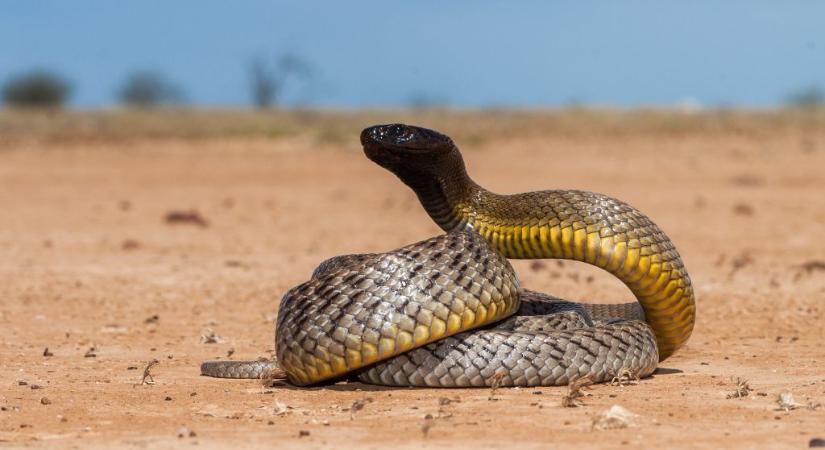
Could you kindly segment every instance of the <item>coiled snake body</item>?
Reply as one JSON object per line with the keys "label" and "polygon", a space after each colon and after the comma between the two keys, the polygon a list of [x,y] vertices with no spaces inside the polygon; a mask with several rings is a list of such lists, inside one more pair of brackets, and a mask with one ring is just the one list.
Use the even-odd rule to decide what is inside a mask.
{"label": "coiled snake body", "polygon": [[[276,329],[277,361],[293,384],[306,385],[354,374],[366,382],[389,385],[446,386],[509,386],[563,385],[583,376],[595,382],[608,380],[625,370],[641,377],[651,374],[659,361],[668,357],[688,340],[694,326],[695,304],[691,283],[679,255],[666,235],[641,212],[622,202],[599,194],[572,190],[554,190],[502,196],[486,191],[468,178],[460,152],[449,137],[430,130],[403,125],[384,125],[365,129],[360,137],[367,157],[391,171],[415,191],[425,210],[448,233],[388,253],[334,257],[320,265],[310,280],[288,291],[281,302]],[[523,289],[506,258],[561,258],[588,262],[612,273],[630,288],[639,302],[617,305],[579,304]],[[202,374],[229,378],[256,378],[275,364],[270,362],[212,361],[202,363]]]}

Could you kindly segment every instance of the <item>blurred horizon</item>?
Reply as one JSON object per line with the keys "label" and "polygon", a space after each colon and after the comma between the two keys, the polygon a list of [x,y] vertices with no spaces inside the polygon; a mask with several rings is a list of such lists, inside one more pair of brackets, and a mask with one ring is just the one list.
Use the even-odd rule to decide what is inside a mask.
{"label": "blurred horizon", "polygon": [[154,0],[131,5],[97,0],[67,3],[52,1],[35,2],[9,1],[0,20],[0,83],[33,69],[47,69],[64,77],[73,86],[69,105],[84,108],[108,107],[118,103],[118,93],[127,78],[140,71],[155,72],[179,87],[187,105],[232,108],[250,105],[250,68],[254,60],[273,63],[287,57],[299,62],[302,70],[284,74],[279,105],[337,109],[419,106],[446,106],[456,108],[537,108],[585,105],[622,108],[671,106],[768,108],[782,105],[803,90],[825,88],[825,3],[798,1],[779,3],[765,1],[695,2],[525,2],[515,9],[507,3],[458,1],[443,4],[432,1],[391,5],[375,1],[331,2],[247,1],[227,8],[223,2],[185,0],[169,3]]}

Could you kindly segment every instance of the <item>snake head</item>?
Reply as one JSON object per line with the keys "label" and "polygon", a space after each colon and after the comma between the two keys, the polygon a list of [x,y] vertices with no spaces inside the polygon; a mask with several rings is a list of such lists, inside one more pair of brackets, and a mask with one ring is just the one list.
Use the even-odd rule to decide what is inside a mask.
{"label": "snake head", "polygon": [[455,148],[453,141],[447,136],[429,129],[402,124],[390,124],[388,125],[377,125],[364,129],[361,134],[361,142],[367,157],[381,166],[394,171],[399,167],[416,168],[422,168],[436,163],[442,156],[450,154]]}

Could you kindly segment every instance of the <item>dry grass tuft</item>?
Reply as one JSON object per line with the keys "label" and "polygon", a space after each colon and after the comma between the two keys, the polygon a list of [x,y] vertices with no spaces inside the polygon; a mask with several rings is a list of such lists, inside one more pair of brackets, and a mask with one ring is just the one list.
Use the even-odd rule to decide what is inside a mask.
{"label": "dry grass tuft", "polygon": [[614,376],[609,383],[610,385],[615,386],[635,385],[640,382],[640,377],[635,373],[631,370],[626,368],[622,368],[619,373]]}
{"label": "dry grass tuft", "polygon": [[262,357],[259,361],[267,361],[271,363],[261,375],[261,382],[264,387],[273,387],[279,384],[288,377],[287,376],[286,372],[278,366],[276,359],[268,360]]}
{"label": "dry grass tuft", "polygon": [[561,403],[562,407],[579,407],[585,405],[581,399],[588,394],[582,390],[593,384],[592,380],[588,377],[583,377],[571,382],[568,386],[568,391],[562,399]]}
{"label": "dry grass tuft", "polygon": [[748,380],[737,377],[735,380],[732,379],[736,386],[734,391],[726,395],[726,399],[742,398],[748,396],[753,389],[749,386]]}

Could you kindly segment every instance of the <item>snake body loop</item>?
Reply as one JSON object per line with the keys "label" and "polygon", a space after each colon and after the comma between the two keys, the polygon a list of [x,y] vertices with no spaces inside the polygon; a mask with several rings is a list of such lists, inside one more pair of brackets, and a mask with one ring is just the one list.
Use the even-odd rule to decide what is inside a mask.
{"label": "snake body loop", "polygon": [[[650,375],[658,363],[682,346],[691,335],[696,312],[691,282],[675,249],[665,234],[644,215],[627,204],[599,194],[570,190],[555,190],[503,196],[486,191],[468,177],[460,154],[450,138],[433,131],[404,125],[387,125],[368,128],[360,136],[367,157],[394,173],[415,191],[427,213],[448,233],[383,254],[337,256],[321,264],[309,280],[286,293],[281,302],[276,328],[277,364],[293,384],[306,385],[352,375],[376,384],[432,386],[526,386],[566,384],[583,376],[599,383],[628,370],[638,376]],[[588,262],[614,274],[630,288],[639,302],[619,305],[579,304],[523,289],[506,258],[562,258]],[[276,363],[211,361],[201,365],[204,375],[256,379]]]}

